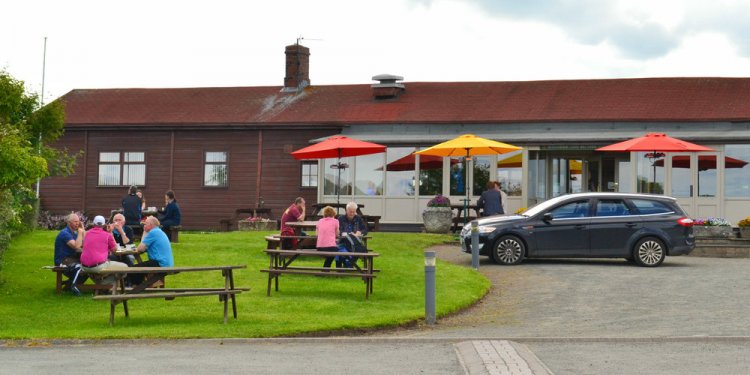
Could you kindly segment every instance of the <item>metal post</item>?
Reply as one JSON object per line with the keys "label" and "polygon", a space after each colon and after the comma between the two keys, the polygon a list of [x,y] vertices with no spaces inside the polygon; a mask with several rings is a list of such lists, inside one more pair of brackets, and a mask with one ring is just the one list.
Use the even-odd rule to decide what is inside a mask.
{"label": "metal post", "polygon": [[472,268],[478,271],[479,265],[479,254],[478,225],[477,221],[472,221],[471,226],[471,246],[472,264]]}
{"label": "metal post", "polygon": [[436,320],[436,280],[435,275],[436,255],[435,251],[424,251],[425,275],[425,320],[427,324],[434,325]]}

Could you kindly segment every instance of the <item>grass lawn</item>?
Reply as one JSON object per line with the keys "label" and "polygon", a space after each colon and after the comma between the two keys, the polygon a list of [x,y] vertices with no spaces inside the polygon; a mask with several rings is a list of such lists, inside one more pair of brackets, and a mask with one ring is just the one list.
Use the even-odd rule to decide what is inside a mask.
{"label": "grass lawn", "polygon": [[[77,298],[68,293],[57,295],[54,289],[54,273],[39,267],[52,265],[54,239],[57,231],[33,231],[14,240],[3,256],[0,272],[0,338],[8,339],[181,338],[250,337],[288,336],[346,329],[396,326],[424,318],[424,276],[423,249],[450,240],[449,236],[425,234],[373,233],[369,244],[371,249],[381,254],[375,261],[375,267],[381,270],[374,281],[374,293],[365,301],[363,281],[355,278],[325,278],[282,274],[278,292],[272,291],[271,297],[266,297],[267,275],[258,270],[268,267],[268,258],[263,251],[266,245],[264,237],[271,232],[180,233],[180,243],[172,245],[176,265],[247,265],[247,269],[235,270],[235,285],[252,289],[237,296],[238,320],[230,319],[227,325],[223,324],[223,305],[216,296],[181,298],[170,301],[159,299],[133,300],[129,302],[130,318],[126,319],[121,305],[117,306],[114,328],[109,326],[109,302],[92,300],[90,293]],[[437,268],[437,311],[441,316],[471,305],[488,291],[490,284],[482,275],[470,269],[439,261]],[[180,274],[166,278],[169,287],[223,287],[223,278],[217,271]],[[316,265],[322,264],[322,259],[313,258],[306,262]]]}

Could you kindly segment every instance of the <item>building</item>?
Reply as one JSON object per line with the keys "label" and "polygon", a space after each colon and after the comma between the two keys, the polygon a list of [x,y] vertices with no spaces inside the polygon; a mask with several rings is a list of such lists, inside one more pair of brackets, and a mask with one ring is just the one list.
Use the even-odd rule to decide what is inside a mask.
{"label": "building", "polygon": [[[118,206],[130,183],[143,187],[149,206],[162,206],[164,190],[174,189],[183,210],[184,226],[189,229],[217,229],[220,219],[230,217],[237,207],[269,206],[277,218],[297,195],[311,202],[335,202],[336,159],[296,162],[289,153],[336,133],[389,146],[386,153],[342,160],[350,166],[342,171],[341,198],[364,204],[366,214],[382,216],[381,224],[419,224],[426,201],[439,192],[460,203],[467,186],[476,197],[487,179],[499,180],[510,196],[508,212],[560,194],[582,191],[656,192],[675,196],[693,217],[720,216],[736,222],[750,213],[750,116],[750,78],[664,78],[507,82],[407,82],[395,75],[377,75],[374,84],[312,86],[309,75],[309,50],[300,44],[286,47],[286,74],[283,87],[259,87],[74,90],[62,97],[67,113],[65,132],[58,146],[85,151],[73,176],[43,179],[41,189],[42,207],[53,212],[79,209],[102,214]],[[467,177],[463,175],[465,161],[460,158],[409,160],[411,152],[468,132],[525,148],[518,154],[474,158]],[[601,153],[595,148],[649,133],[658,132],[716,149],[701,154]]]}

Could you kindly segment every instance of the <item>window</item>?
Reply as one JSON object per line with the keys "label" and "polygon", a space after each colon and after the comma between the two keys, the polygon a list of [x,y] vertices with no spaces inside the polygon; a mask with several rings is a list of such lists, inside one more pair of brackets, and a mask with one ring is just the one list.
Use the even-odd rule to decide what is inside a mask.
{"label": "window", "polygon": [[318,187],[318,161],[303,161],[301,165],[301,187]]}
{"label": "window", "polygon": [[623,200],[615,199],[603,199],[598,201],[596,209],[596,216],[626,216],[631,214],[629,209]]}
{"label": "window", "polygon": [[355,159],[356,164],[355,177],[355,186],[354,195],[381,196],[383,193],[383,175],[384,155],[380,153],[371,155],[357,156]]}
{"label": "window", "polygon": [[675,211],[662,202],[649,200],[638,199],[634,199],[630,202],[638,209],[639,213],[644,215],[653,214],[657,214],[670,213]]}
{"label": "window", "polygon": [[551,211],[554,219],[575,218],[588,217],[589,205],[588,200],[582,200],[565,204],[556,208]]}
{"label": "window", "polygon": [[98,186],[128,186],[132,185],[141,186],[145,185],[146,166],[145,161],[145,152],[100,152],[99,157]]}
{"label": "window", "polygon": [[750,162],[750,144],[738,144],[734,145],[726,145],[725,150],[726,156],[724,162],[724,174],[725,196],[729,198],[746,198],[750,197],[750,165],[747,163]]}
{"label": "window", "polygon": [[[414,161],[408,162],[408,156],[417,150],[413,147],[388,147],[386,150],[386,195],[393,197],[415,196],[415,178],[416,178]],[[398,167],[404,160],[407,160],[404,166]]]}
{"label": "window", "polygon": [[227,152],[219,152],[214,151],[210,152],[205,152],[204,177],[204,186],[213,187],[224,187],[228,186],[228,175]]}

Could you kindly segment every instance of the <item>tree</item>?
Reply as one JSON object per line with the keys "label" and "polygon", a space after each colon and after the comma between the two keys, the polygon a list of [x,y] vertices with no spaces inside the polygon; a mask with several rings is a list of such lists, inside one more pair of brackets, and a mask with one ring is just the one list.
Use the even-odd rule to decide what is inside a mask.
{"label": "tree", "polygon": [[0,218],[0,231],[19,227],[23,217],[33,210],[33,185],[38,179],[51,175],[67,175],[74,171],[76,155],[69,155],[67,150],[58,150],[48,146],[62,135],[65,115],[63,103],[56,101],[40,108],[38,95],[26,92],[23,82],[15,79],[4,71],[0,71],[0,204],[9,207],[10,217]]}

